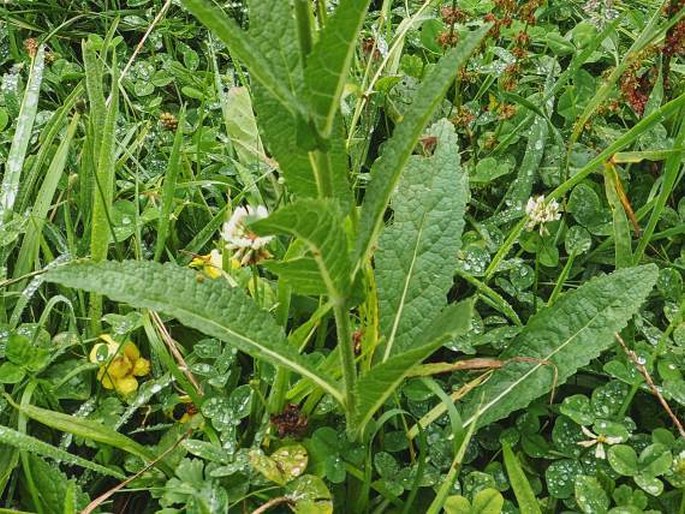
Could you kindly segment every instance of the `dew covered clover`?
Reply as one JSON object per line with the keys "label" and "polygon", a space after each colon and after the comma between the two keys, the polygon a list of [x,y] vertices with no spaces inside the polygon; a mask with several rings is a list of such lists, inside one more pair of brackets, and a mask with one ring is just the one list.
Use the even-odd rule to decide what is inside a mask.
{"label": "dew covered clover", "polygon": [[222,238],[226,241],[226,247],[233,252],[232,257],[236,259],[242,266],[255,264],[271,256],[266,247],[272,240],[274,236],[259,237],[247,227],[247,223],[268,217],[268,212],[266,208],[260,205],[255,208],[251,206],[239,207],[234,211],[230,219],[223,226],[221,234]]}
{"label": "dew covered clover", "polygon": [[125,396],[135,392],[138,387],[137,377],[146,376],[150,371],[150,362],[141,356],[139,349],[133,342],[116,343],[108,334],[104,334],[99,337],[104,342],[96,344],[92,349],[89,356],[90,362],[100,365],[97,377],[105,389],[112,389]]}
{"label": "dew covered clover", "polygon": [[525,208],[525,212],[529,219],[526,223],[525,228],[529,231],[533,231],[538,224],[539,226],[539,232],[542,237],[548,232],[544,224],[561,219],[561,206],[556,200],[552,200],[546,204],[544,195],[537,195],[539,196],[529,198]]}

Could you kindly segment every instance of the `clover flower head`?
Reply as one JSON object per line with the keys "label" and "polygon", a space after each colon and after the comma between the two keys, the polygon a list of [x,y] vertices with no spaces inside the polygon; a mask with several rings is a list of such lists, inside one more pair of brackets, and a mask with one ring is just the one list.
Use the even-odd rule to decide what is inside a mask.
{"label": "clover flower head", "polygon": [[527,230],[532,231],[539,224],[539,232],[541,236],[547,234],[546,223],[561,219],[561,206],[555,199],[549,202],[545,202],[544,194],[539,196],[529,198],[525,208],[526,215],[529,217],[525,227]]}
{"label": "clover flower head", "polygon": [[248,206],[236,208],[231,217],[223,226],[221,234],[222,238],[226,241],[226,247],[233,252],[233,258],[239,261],[241,266],[257,263],[271,256],[265,247],[271,242],[273,236],[259,237],[247,227],[247,223],[268,217],[268,210],[262,205],[256,207]]}
{"label": "clover flower head", "polygon": [[141,356],[140,351],[133,342],[116,343],[108,334],[104,334],[99,337],[103,342],[94,345],[89,355],[90,362],[100,365],[97,376],[105,389],[112,389],[125,396],[129,395],[137,390],[138,386],[137,377],[142,377],[150,373],[150,362]]}
{"label": "clover flower head", "polygon": [[595,446],[595,457],[598,459],[606,459],[606,454],[604,445],[612,445],[620,443],[624,440],[620,437],[614,437],[601,434],[595,434],[584,426],[581,426],[582,433],[589,438],[588,440],[580,441],[577,444],[586,448]]}

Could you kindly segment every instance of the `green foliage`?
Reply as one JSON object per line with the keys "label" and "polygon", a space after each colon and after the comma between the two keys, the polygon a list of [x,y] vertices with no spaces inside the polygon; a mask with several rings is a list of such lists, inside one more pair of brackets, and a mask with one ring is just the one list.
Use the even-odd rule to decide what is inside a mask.
{"label": "green foliage", "polygon": [[555,512],[641,514],[682,512],[685,494],[685,442],[679,420],[685,402],[685,210],[683,173],[683,13],[676,0],[662,4],[468,1],[242,0],[238,2],[115,0],[104,10],[95,2],[14,1],[0,8],[0,307],[0,512],[69,513],[90,510],[209,514],[216,512],[502,513]]}

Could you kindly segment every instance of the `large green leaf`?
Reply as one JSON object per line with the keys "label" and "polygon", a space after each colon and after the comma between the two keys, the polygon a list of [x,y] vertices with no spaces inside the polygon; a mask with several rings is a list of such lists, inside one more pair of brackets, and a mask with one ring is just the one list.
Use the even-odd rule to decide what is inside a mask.
{"label": "large green leaf", "polygon": [[393,393],[415,365],[419,364],[449,339],[466,332],[470,326],[473,305],[471,301],[449,305],[433,319],[424,332],[416,339],[419,343],[413,348],[392,357],[370,370],[357,381],[355,391],[357,402],[357,409],[356,418],[358,429],[363,432],[365,426]]}
{"label": "large green leaf", "polygon": [[[260,234],[288,234],[300,238],[306,245],[319,270],[320,280],[334,303],[344,301],[350,288],[350,275],[351,269],[347,238],[337,204],[331,200],[323,200],[303,199],[278,210],[267,218],[254,223],[252,227]],[[297,289],[298,283],[309,289],[313,288],[311,281],[312,264],[310,259],[299,259],[285,263],[281,263],[280,268],[274,270],[280,273]]]}
{"label": "large green leaf", "polygon": [[331,133],[335,116],[339,108],[340,100],[358,40],[358,36],[364,21],[371,0],[342,0],[333,15],[326,23],[324,29],[320,32],[318,40],[307,60],[305,72],[305,80],[315,122],[322,136],[327,139]]}
{"label": "large green leaf", "polygon": [[[288,188],[296,195],[302,197],[317,197],[318,191],[316,180],[308,152],[299,146],[297,137],[298,127],[297,115],[288,111],[271,91],[263,85],[255,82],[252,89],[254,105],[260,129],[271,154],[277,161]],[[250,24],[249,33],[262,56],[268,61],[270,68],[276,79],[287,85],[295,95],[302,96],[304,88],[303,67],[301,62],[294,16],[290,2],[257,0],[248,1],[250,18],[256,21]]]}
{"label": "large green leaf", "polygon": [[532,317],[524,328],[499,358],[509,362],[502,368],[495,371],[492,377],[473,394],[471,400],[466,402],[463,412],[465,424],[473,423],[483,397],[478,423],[482,426],[507,416],[512,411],[526,407],[532,401],[561,384],[579,368],[586,365],[612,345],[615,333],[621,330],[637,311],[655,284],[657,276],[657,268],[654,264],[618,270],[610,275],[594,278],[574,291],[565,294],[552,306],[542,310]]}
{"label": "large green leaf", "polygon": [[442,119],[427,132],[438,139],[434,154],[429,157],[411,156],[392,201],[393,223],[382,232],[375,258],[381,333],[386,338],[382,354],[383,360],[410,348],[431,322],[435,312],[447,304],[447,293],[452,285],[454,258],[461,244],[461,235],[464,224],[463,218],[469,193],[467,173],[460,166],[457,137],[452,124]]}
{"label": "large green leaf", "polygon": [[294,113],[302,111],[300,103],[290,90],[274,74],[271,69],[271,63],[265,58],[261,52],[255,52],[256,43],[249,34],[242,30],[235,20],[231,18],[224,12],[218,8],[210,0],[182,0],[183,5],[202,23],[226,44],[232,54],[248,68],[253,79],[258,82],[288,111]]}
{"label": "large green leaf", "polygon": [[413,102],[403,119],[395,129],[392,137],[386,144],[382,155],[373,165],[371,173],[371,181],[367,190],[361,216],[357,248],[358,267],[370,254],[382,225],[384,212],[404,168],[427,122],[454,80],[456,70],[463,65],[485,35],[489,27],[484,26],[468,35],[460,45],[446,53],[432,69],[416,92]]}
{"label": "large green leaf", "polygon": [[46,274],[47,281],[106,295],[114,300],[128,303],[135,306],[164,312],[175,317],[182,323],[233,345],[240,350],[278,366],[284,366],[310,379],[339,401],[342,397],[336,386],[320,374],[292,347],[287,344],[281,329],[268,313],[258,308],[250,298],[239,288],[232,288],[222,281],[209,280],[197,281],[197,273],[170,263],[160,264],[151,262],[126,261],[122,262],[75,263],[55,268]]}

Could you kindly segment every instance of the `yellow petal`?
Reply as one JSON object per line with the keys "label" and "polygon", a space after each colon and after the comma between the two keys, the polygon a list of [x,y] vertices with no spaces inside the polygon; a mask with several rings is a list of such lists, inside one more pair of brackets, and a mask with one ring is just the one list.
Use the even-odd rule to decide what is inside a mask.
{"label": "yellow petal", "polygon": [[113,379],[117,379],[122,378],[131,373],[133,366],[130,360],[124,356],[119,356],[112,359],[110,363],[106,367],[107,372]]}
{"label": "yellow petal", "polygon": [[134,362],[141,357],[140,352],[136,345],[132,341],[127,341],[124,345],[123,350],[123,354],[132,362]]}
{"label": "yellow petal", "polygon": [[105,368],[101,367],[97,375],[98,380],[99,380],[104,388],[109,390],[114,389],[114,383],[111,378],[106,372]]}
{"label": "yellow petal", "polygon": [[135,361],[133,368],[132,375],[140,377],[150,374],[150,362],[146,359],[140,358]]}
{"label": "yellow petal", "polygon": [[136,391],[138,387],[138,382],[134,377],[130,375],[119,379],[116,379],[114,383],[116,391],[125,396],[130,394]]}

